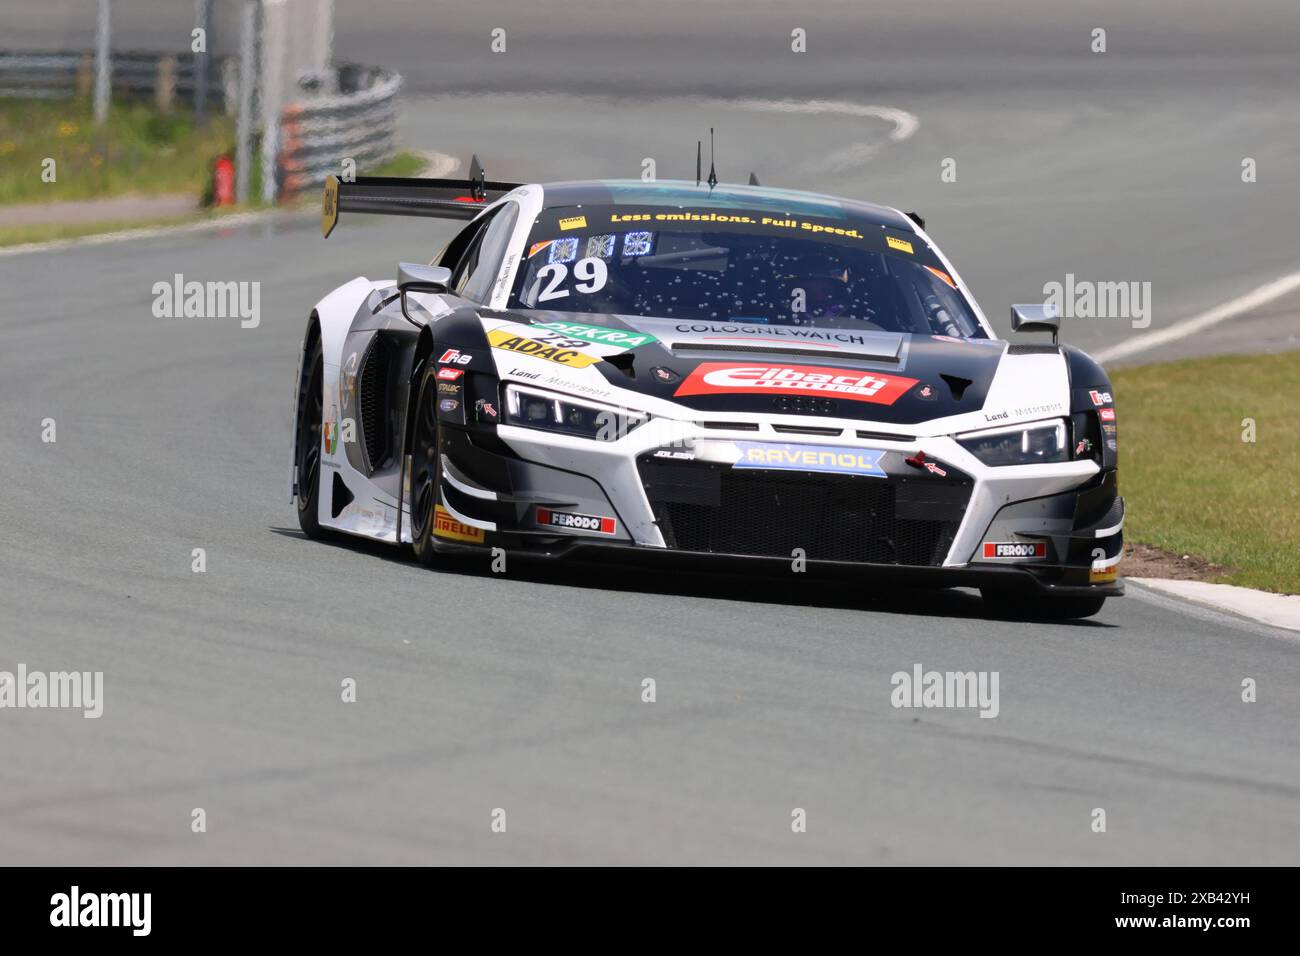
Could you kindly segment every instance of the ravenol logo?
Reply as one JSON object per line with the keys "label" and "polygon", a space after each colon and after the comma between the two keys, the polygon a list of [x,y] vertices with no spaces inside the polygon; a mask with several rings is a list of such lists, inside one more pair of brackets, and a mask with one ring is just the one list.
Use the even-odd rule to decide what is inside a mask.
{"label": "ravenol logo", "polygon": [[736,442],[741,454],[734,468],[784,470],[855,474],[878,477],[887,476],[878,463],[885,453],[881,450],[825,446],[742,442]]}

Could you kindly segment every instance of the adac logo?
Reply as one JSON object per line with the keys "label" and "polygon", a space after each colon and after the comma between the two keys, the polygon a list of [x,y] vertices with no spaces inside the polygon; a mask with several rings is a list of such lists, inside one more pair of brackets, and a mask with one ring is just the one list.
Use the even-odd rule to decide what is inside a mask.
{"label": "adac logo", "polygon": [[506,351],[511,351],[574,368],[586,368],[600,361],[600,357],[579,351],[575,348],[587,343],[545,333],[529,338],[498,329],[487,333],[489,344],[494,348]]}

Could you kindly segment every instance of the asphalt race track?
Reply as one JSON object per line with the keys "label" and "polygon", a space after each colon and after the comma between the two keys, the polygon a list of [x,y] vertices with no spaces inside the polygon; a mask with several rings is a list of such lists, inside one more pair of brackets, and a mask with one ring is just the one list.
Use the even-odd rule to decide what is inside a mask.
{"label": "asphalt race track", "polygon": [[[462,560],[431,572],[364,541],[307,542],[299,532],[287,488],[294,353],[313,302],[349,277],[394,275],[397,260],[428,260],[452,232],[448,224],[346,217],[328,243],[307,216],[224,230],[0,256],[0,483],[0,668],[105,671],[104,715],[13,709],[0,714],[0,862],[17,864],[824,863],[1298,864],[1300,855],[1300,638],[1131,588],[1090,621],[1044,626],[985,620],[978,596],[964,591],[910,594],[858,585],[511,563],[503,576]],[[666,16],[620,30],[609,12],[578,22],[559,4],[571,55],[537,17],[496,8],[428,15],[441,59],[422,55],[410,6],[376,3],[338,11],[339,54],[393,65],[410,76],[405,134],[410,146],[461,156],[477,149],[494,179],[634,175],[649,155],[663,178],[693,173],[694,140],[718,127],[720,176],[862,196],[920,211],[993,320],[1063,275],[1153,282],[1155,330],[1295,270],[1300,184],[1300,12],[1281,1],[1186,13],[1179,4],[1103,5],[1048,15],[1037,3],[1004,1],[865,13],[862,4],[820,7],[808,14],[809,60],[789,63],[789,30],[801,17],[778,6],[660,4]],[[919,663],[927,669],[999,671],[1001,712],[894,709],[889,676]],[[179,272],[188,279],[261,282],[260,321],[154,318],[152,285]],[[14,16],[13,44],[77,40],[48,4]],[[1068,324],[1063,338],[1098,350],[1138,335],[1125,321]],[[919,125],[899,140],[895,121],[807,105],[827,101],[905,110]],[[486,30],[519,17],[510,53],[489,61]],[[1112,53],[1086,53],[1093,25],[1107,26]],[[1241,157],[1259,160],[1259,182],[1240,182]],[[957,158],[958,182],[939,183],[939,161]],[[1258,703],[1241,703],[1244,677],[1258,681]],[[807,833],[790,832],[794,807],[807,810]],[[507,833],[490,831],[493,808],[507,810]],[[357,703],[340,703],[343,679],[356,680]],[[207,811],[207,833],[190,832],[195,807]],[[192,548],[206,550],[206,573],[191,572]],[[642,679],[656,680],[657,702],[641,702]],[[1096,807],[1107,810],[1107,833],[1089,828]],[[57,421],[57,442],[41,442],[44,418]]]}

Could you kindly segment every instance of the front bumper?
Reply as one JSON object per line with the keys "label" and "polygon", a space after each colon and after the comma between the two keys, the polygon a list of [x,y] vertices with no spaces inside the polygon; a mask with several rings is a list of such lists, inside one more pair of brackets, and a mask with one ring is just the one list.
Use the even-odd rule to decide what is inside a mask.
{"label": "front bumper", "polygon": [[[488,431],[444,430],[442,503],[455,520],[482,532],[480,545],[574,560],[666,561],[720,571],[720,564],[788,571],[794,563],[819,574],[869,576],[926,586],[964,586],[1030,590],[1055,595],[1124,593],[1115,571],[1122,546],[1123,500],[1117,496],[1114,471],[1103,472],[1091,461],[990,468],[948,437],[919,437],[846,429],[835,437],[791,432],[798,424],[776,421],[687,423],[653,420],[615,442],[599,442],[525,428],[498,426]],[[732,467],[738,446],[857,449],[879,453],[879,475]],[[440,547],[463,549],[462,541],[438,541]]]}

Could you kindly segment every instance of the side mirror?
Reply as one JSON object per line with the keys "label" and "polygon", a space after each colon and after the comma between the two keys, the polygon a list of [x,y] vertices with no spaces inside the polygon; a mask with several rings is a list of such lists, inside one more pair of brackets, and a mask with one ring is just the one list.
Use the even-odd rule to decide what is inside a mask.
{"label": "side mirror", "polygon": [[415,263],[400,263],[398,271],[398,289],[422,292],[446,292],[452,280],[452,271],[446,267],[426,265]]}
{"label": "side mirror", "polygon": [[398,270],[398,286],[401,297],[401,307],[408,320],[415,321],[409,313],[407,295],[411,292],[421,292],[438,293],[447,292],[452,280],[452,271],[446,267],[425,265],[416,263],[400,263]]}
{"label": "side mirror", "polygon": [[1044,304],[1020,304],[1011,306],[1011,323],[1013,332],[1030,332],[1051,331],[1053,338],[1053,345],[1057,343],[1060,325],[1059,309],[1054,304],[1046,303]]}

